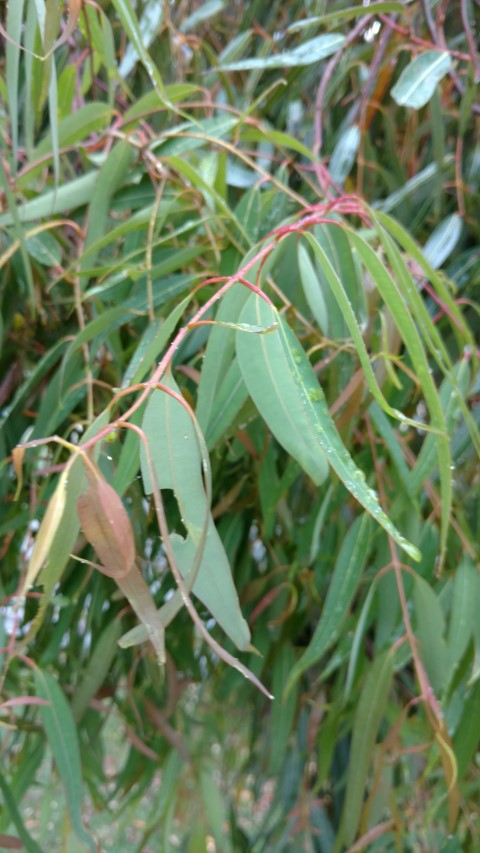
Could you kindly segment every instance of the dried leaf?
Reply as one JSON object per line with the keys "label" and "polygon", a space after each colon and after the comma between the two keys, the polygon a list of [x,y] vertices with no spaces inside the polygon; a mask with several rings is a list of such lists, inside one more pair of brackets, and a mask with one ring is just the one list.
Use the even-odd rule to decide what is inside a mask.
{"label": "dried leaf", "polygon": [[53,541],[58,531],[64,511],[66,500],[66,492],[69,472],[75,457],[72,457],[62,473],[54,493],[51,498],[36,537],[32,555],[28,567],[21,594],[25,594],[28,589],[35,581],[39,572],[46,561]]}
{"label": "dried leaf", "polygon": [[23,482],[23,461],[25,452],[25,448],[22,446],[18,446],[13,449],[12,454],[12,460],[15,472],[18,480],[17,487],[15,494],[14,500],[17,501],[22,488]]}

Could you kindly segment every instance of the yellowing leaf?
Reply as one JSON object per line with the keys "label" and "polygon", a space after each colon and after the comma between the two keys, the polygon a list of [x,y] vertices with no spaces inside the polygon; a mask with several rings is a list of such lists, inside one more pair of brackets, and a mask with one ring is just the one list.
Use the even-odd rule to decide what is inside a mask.
{"label": "yellowing leaf", "polygon": [[69,471],[74,458],[74,456],[66,466],[60,478],[54,493],[51,498],[38,532],[22,589],[24,595],[28,589],[35,581],[40,570],[48,558],[51,545],[61,523],[65,505]]}
{"label": "yellowing leaf", "polygon": [[13,449],[12,454],[12,460],[14,468],[17,478],[18,482],[15,496],[15,500],[17,500],[19,496],[23,483],[23,460],[25,452],[25,448],[21,446],[18,446]]}

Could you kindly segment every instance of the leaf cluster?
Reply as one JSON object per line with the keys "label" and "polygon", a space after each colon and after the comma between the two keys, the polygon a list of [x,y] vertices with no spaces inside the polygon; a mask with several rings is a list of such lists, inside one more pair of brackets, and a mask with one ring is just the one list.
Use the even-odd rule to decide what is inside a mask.
{"label": "leaf cluster", "polygon": [[29,850],[56,849],[295,851],[476,850],[480,692],[478,529],[479,378],[476,285],[480,282],[477,87],[480,65],[474,38],[474,4],[379,2],[363,5],[286,2],[159,4],[156,0],[49,3],[16,1],[0,13],[6,54],[0,61],[0,405],[0,609],[0,748],[2,756],[0,842]]}

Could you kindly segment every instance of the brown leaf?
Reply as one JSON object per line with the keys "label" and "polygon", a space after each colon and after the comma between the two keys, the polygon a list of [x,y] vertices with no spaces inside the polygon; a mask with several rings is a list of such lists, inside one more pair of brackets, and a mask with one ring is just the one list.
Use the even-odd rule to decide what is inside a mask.
{"label": "brown leaf", "polygon": [[3,849],[16,850],[20,850],[24,849],[24,845],[21,839],[13,836],[1,834],[0,837],[0,848]]}
{"label": "brown leaf", "polygon": [[92,546],[111,577],[116,578],[124,577],[131,570],[135,560],[135,548],[133,532],[129,517],[120,498],[113,488],[98,474],[94,475],[88,470],[88,489],[77,501],[77,509],[83,532],[87,540]]}

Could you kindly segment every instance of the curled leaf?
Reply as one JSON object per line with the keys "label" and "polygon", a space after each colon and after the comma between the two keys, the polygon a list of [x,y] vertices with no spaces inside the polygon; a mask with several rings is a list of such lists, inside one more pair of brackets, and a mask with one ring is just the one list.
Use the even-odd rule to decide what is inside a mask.
{"label": "curled leaf", "polygon": [[132,568],[135,560],[135,548],[133,532],[128,515],[118,494],[99,474],[95,476],[89,469],[87,473],[88,483],[87,491],[77,500],[77,509],[80,522],[87,541],[91,544],[108,573],[115,579],[125,577]]}

